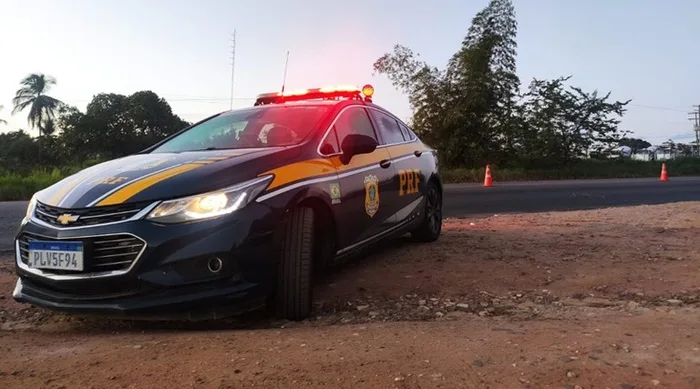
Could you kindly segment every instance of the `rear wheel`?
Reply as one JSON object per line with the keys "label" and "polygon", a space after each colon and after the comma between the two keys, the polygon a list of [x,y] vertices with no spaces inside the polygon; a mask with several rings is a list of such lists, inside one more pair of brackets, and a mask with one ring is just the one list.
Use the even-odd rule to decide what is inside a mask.
{"label": "rear wheel", "polygon": [[278,268],[278,280],[275,298],[276,313],[278,317],[291,320],[301,320],[307,317],[311,311],[312,297],[312,272],[314,245],[314,212],[312,208],[300,207],[292,210],[283,228],[281,239],[281,253]]}
{"label": "rear wheel", "polygon": [[424,218],[421,224],[411,233],[414,240],[422,242],[432,242],[437,240],[441,234],[442,220],[442,198],[439,190],[437,186],[434,182],[430,182],[428,186],[425,201]]}

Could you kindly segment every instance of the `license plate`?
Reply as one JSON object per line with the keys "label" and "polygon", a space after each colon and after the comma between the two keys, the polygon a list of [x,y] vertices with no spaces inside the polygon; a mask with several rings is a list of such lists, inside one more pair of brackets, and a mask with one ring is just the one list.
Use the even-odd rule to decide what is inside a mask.
{"label": "license plate", "polygon": [[67,242],[31,241],[28,248],[28,266],[33,268],[76,271],[82,271],[84,266],[83,261],[83,246],[82,242]]}

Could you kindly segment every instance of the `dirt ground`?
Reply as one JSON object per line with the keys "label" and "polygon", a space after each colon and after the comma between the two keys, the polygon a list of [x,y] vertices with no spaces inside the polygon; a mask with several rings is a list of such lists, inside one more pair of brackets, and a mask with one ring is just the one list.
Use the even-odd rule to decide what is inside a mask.
{"label": "dirt ground", "polygon": [[129,322],[71,318],[16,303],[11,297],[14,280],[7,260],[0,267],[0,388],[295,388],[614,388],[700,388],[700,202],[603,210],[496,216],[482,219],[445,220],[443,237],[435,244],[421,245],[401,240],[323,276],[316,289],[314,318],[300,323],[274,321],[257,314],[234,320],[195,324]]}

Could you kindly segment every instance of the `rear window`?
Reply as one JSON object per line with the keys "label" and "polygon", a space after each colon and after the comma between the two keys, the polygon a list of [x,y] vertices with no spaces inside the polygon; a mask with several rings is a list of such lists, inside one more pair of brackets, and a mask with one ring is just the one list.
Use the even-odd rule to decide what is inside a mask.
{"label": "rear window", "polygon": [[417,138],[416,137],[415,133],[402,123],[399,123],[400,126],[405,138],[407,138],[407,140],[414,140]]}
{"label": "rear window", "polygon": [[317,125],[329,110],[331,106],[319,105],[289,106],[280,105],[265,106],[241,109],[221,114],[194,126],[164,143],[151,152],[155,153],[178,152],[213,149],[237,149],[288,146],[301,143]]}
{"label": "rear window", "polygon": [[384,144],[390,145],[403,142],[408,139],[408,134],[404,135],[397,121],[390,116],[382,112],[375,110],[370,110],[371,114],[374,118],[376,122]]}

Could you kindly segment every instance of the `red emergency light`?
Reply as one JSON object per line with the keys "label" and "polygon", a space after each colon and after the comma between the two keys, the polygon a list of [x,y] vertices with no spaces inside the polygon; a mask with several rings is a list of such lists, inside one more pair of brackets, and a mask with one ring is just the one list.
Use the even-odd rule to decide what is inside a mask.
{"label": "red emergency light", "polygon": [[371,102],[374,89],[371,85],[367,84],[360,89],[356,86],[348,85],[328,86],[320,88],[292,90],[281,92],[264,93],[257,96],[254,106],[270,104],[279,104],[287,102],[319,99],[336,100],[341,98],[363,100],[361,101]]}

